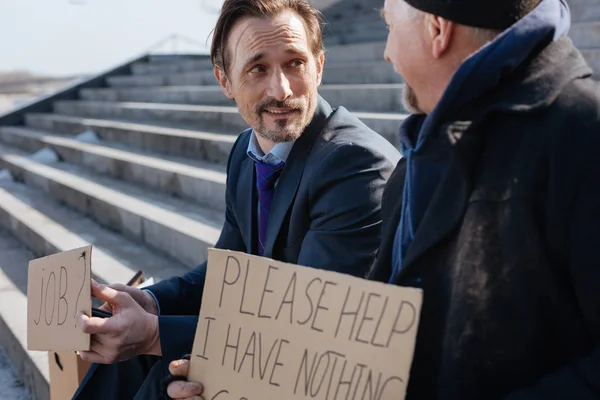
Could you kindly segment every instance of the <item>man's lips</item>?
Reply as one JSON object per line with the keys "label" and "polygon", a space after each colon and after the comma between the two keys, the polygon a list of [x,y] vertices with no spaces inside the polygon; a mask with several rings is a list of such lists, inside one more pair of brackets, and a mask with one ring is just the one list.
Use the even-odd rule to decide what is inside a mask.
{"label": "man's lips", "polygon": [[294,109],[264,109],[263,112],[274,116],[283,116],[298,112],[300,110]]}

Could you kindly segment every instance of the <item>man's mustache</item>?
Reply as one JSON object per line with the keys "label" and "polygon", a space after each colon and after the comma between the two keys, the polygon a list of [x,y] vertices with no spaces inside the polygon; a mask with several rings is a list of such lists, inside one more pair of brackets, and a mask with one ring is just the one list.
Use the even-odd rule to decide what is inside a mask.
{"label": "man's mustache", "polygon": [[264,111],[269,108],[277,108],[295,110],[300,110],[304,107],[302,101],[294,100],[277,101],[270,99],[272,100],[267,100],[263,102],[257,107],[257,111],[260,113]]}

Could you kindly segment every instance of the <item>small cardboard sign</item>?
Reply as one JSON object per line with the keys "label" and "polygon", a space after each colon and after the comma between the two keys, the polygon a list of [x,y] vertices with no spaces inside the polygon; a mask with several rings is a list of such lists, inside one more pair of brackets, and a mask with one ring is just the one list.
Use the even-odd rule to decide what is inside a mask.
{"label": "small cardboard sign", "polygon": [[79,310],[91,316],[91,246],[88,246],[34,260],[29,263],[28,278],[27,350],[51,350],[56,351],[67,350],[71,351],[90,350],[90,335],[84,333],[77,327],[76,316]]}
{"label": "small cardboard sign", "polygon": [[383,284],[333,272],[292,265],[241,253],[210,249],[201,310],[192,353],[189,380],[203,383],[205,398],[216,400],[305,399],[346,399],[399,400],[405,397],[414,350],[422,300],[422,290]]}

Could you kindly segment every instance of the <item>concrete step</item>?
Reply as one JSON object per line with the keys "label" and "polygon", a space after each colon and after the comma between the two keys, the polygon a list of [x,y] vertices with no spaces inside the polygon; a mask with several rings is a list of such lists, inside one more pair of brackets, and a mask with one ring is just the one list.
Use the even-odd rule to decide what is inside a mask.
{"label": "concrete step", "polygon": [[37,129],[55,132],[62,134],[77,135],[89,129],[93,131],[104,141],[117,143],[144,151],[171,156],[185,157],[219,163],[226,164],[228,156],[237,136],[171,128],[148,124],[134,123],[119,121],[74,117],[55,114],[26,114],[26,126]]}
{"label": "concrete step", "polygon": [[157,75],[134,75],[116,76],[107,78],[107,84],[112,87],[137,87],[160,86],[175,86],[198,85],[214,85],[216,80],[212,71],[207,70],[207,71],[165,74]]}
{"label": "concrete step", "polygon": [[324,42],[326,46],[335,45],[339,45],[374,42],[386,40],[388,32],[386,28],[382,27],[383,28],[375,28],[368,30],[358,30],[342,33],[338,33],[324,38]]}
{"label": "concrete step", "polygon": [[324,36],[341,35],[359,32],[366,32],[374,30],[382,31],[386,29],[385,21],[382,19],[378,13],[374,12],[369,14],[363,15],[354,18],[342,20],[340,23],[328,25],[324,30]]}
{"label": "concrete step", "polygon": [[[16,400],[34,400],[23,382],[14,369],[12,363],[1,346],[0,347],[0,390],[5,398]],[[0,344],[2,339],[0,337]],[[0,320],[2,317],[0,314]]]}
{"label": "concrete step", "polygon": [[598,4],[598,0],[570,0],[568,1],[569,7],[575,7],[583,5],[591,5]]}
{"label": "concrete step", "polygon": [[[178,104],[211,105],[222,105],[233,106],[234,102],[226,97],[219,86],[186,86],[182,87],[118,88],[88,89],[81,91],[82,100],[95,101],[140,102]],[[319,89],[319,93],[335,107],[342,105],[353,111],[379,111],[383,112],[402,111],[401,92],[404,84],[381,84],[347,85],[322,85]]]}
{"label": "concrete step", "polygon": [[85,167],[99,173],[118,179],[142,185],[178,197],[195,201],[208,208],[224,211],[226,171],[224,166],[178,159],[163,159],[125,148],[119,148],[99,140],[91,143],[45,132],[21,127],[0,127],[0,141],[29,152],[35,152],[47,147],[55,151],[63,161]]}
{"label": "concrete step", "polygon": [[137,63],[132,66],[132,72],[136,75],[151,75],[164,74],[177,73],[194,72],[210,70],[212,72],[213,68],[212,63],[209,58],[202,60],[183,60],[178,62],[166,63],[153,63],[149,62],[145,63]]}
{"label": "concrete step", "polygon": [[[377,61],[365,61],[353,64],[344,63],[333,63],[327,62],[324,73],[323,84],[354,84],[377,83],[399,83],[403,81],[398,74],[393,69],[392,65],[383,60],[383,56]],[[179,73],[163,75],[135,75],[110,77],[107,81],[110,87],[121,88],[132,88],[166,86],[199,86],[208,85],[212,86],[216,85],[216,80],[211,70],[204,72],[197,72]]]}
{"label": "concrete step", "polygon": [[114,87],[116,88],[86,89],[80,92],[81,100],[94,101],[138,102],[177,104],[232,106],[236,103],[225,96],[220,86],[179,86],[157,87],[127,88]]}
{"label": "concrete step", "polygon": [[569,35],[572,39],[574,44],[581,49],[600,49],[600,21],[595,21],[593,22],[576,23],[571,26],[571,29]]}
{"label": "concrete step", "polygon": [[378,61],[371,61],[357,62],[352,64],[344,63],[343,65],[337,64],[329,64],[325,66],[323,80],[323,84],[381,84],[402,83],[403,81],[400,75],[394,70],[393,65],[382,59]]}
{"label": "concrete step", "polygon": [[[0,290],[2,298],[0,302],[0,341],[8,359],[34,399],[41,400],[49,400],[49,366],[46,352],[27,351],[27,300],[26,295],[28,262],[35,257],[28,249],[12,237],[10,233],[0,228]],[[3,399],[12,400],[30,400],[27,395],[3,386],[3,380],[0,376],[0,389]]]}
{"label": "concrete step", "polygon": [[595,76],[596,78],[600,77],[600,48],[598,49],[582,49],[581,52],[588,63],[592,68],[595,72]]}
{"label": "concrete step", "polygon": [[209,209],[204,209],[173,198],[89,172],[65,163],[51,162],[42,163],[26,156],[20,151],[0,144],[0,166],[10,170],[16,179],[41,190],[59,202],[64,203],[106,227],[177,260],[189,267],[195,267],[207,259],[207,249],[216,243],[223,221],[222,215]]}
{"label": "concrete step", "polygon": [[384,60],[385,41],[375,41],[377,42],[353,44],[341,46],[327,46],[325,55],[327,62],[334,63],[347,63],[369,61],[380,61]]}
{"label": "concrete step", "polygon": [[573,22],[587,22],[596,21],[600,20],[600,1],[594,0],[593,2],[577,4],[570,4],[571,14],[571,18]]}
{"label": "concrete step", "polygon": [[[98,280],[109,283],[126,283],[138,270],[142,270],[146,276],[161,280],[176,275],[182,275],[189,269],[180,262],[164,256],[103,227],[53,199],[41,190],[5,178],[0,184],[0,226],[29,249],[36,258],[93,244],[94,248],[92,255],[92,273]],[[26,289],[27,283],[27,271],[26,267],[7,270],[14,282]]]}
{"label": "concrete step", "polygon": [[373,84],[351,85],[324,85],[319,88],[320,94],[334,107],[343,106],[353,112],[406,112],[402,102],[402,92],[405,84],[397,83],[392,83],[388,84]]}
{"label": "concrete step", "polygon": [[156,103],[141,103],[127,102],[123,103],[113,102],[63,101],[55,102],[55,112],[71,116],[114,119],[134,121],[154,121],[162,123],[167,123],[199,129],[232,134],[238,134],[249,127],[239,114],[236,107],[185,105],[180,105]]}
{"label": "concrete step", "polygon": [[177,63],[188,60],[191,61],[196,61],[200,60],[207,59],[208,55],[194,54],[152,54],[148,56],[148,62],[154,64],[165,63],[163,64],[170,63]]}
{"label": "concrete step", "polygon": [[352,113],[357,116],[362,122],[385,138],[396,147],[399,148],[398,130],[401,124],[409,114],[397,113],[379,113],[357,112],[359,113]]}
{"label": "concrete step", "polygon": [[[194,106],[141,103],[90,102],[80,101],[62,101],[56,103],[56,110],[62,114],[78,116],[87,116],[97,118],[116,118],[132,120],[157,120],[177,124],[191,124],[199,128],[216,131],[220,129],[227,129],[231,132],[240,132],[247,128],[245,121],[238,115],[236,107]],[[396,132],[400,121],[404,120],[407,114],[358,112],[354,114],[362,119],[367,125],[390,140],[392,143],[396,144]]]}

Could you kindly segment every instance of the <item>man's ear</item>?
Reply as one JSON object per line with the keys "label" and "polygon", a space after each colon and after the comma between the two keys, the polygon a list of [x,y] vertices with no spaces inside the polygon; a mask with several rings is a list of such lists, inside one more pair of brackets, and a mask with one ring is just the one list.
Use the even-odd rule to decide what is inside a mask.
{"label": "man's ear", "polygon": [[426,17],[425,23],[426,23],[427,38],[429,43],[431,43],[431,49],[433,57],[437,59],[441,58],[449,49],[451,40],[454,33],[455,25],[454,23],[443,18],[429,14]]}
{"label": "man's ear", "polygon": [[234,96],[231,87],[229,80],[224,70],[217,66],[214,66],[214,73],[215,77],[219,83],[224,93],[228,98],[233,99]]}
{"label": "man's ear", "polygon": [[323,52],[316,58],[317,76],[317,86],[320,86],[322,81],[324,67],[325,57],[324,53]]}

